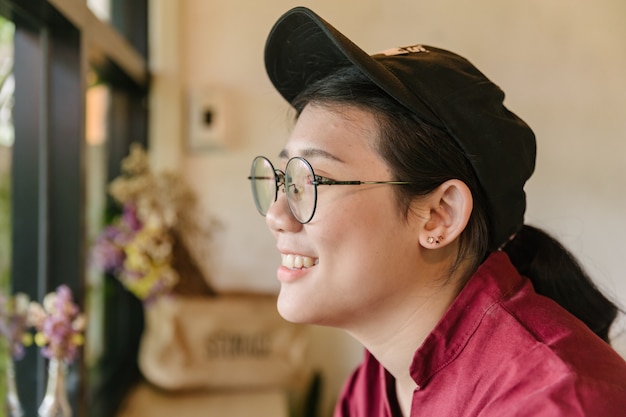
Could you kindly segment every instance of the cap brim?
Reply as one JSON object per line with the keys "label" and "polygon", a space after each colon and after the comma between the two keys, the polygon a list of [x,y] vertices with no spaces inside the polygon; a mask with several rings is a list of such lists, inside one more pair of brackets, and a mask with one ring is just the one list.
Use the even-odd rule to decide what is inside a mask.
{"label": "cap brim", "polygon": [[377,85],[425,121],[438,126],[444,125],[426,103],[420,100],[385,66],[360,48],[314,12],[304,7],[297,7],[285,13],[274,25],[267,39],[265,49],[265,63],[267,74],[277,90],[290,103],[308,85],[325,77],[337,69],[351,64],[356,66]]}

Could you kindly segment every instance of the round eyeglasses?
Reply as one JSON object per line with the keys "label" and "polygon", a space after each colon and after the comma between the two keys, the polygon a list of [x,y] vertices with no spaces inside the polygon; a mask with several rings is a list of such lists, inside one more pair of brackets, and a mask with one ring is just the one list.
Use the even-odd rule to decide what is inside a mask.
{"label": "round eyeglasses", "polygon": [[317,201],[317,185],[346,185],[379,184],[401,185],[412,184],[412,182],[402,181],[361,181],[357,180],[343,181],[337,181],[317,175],[308,161],[301,157],[294,157],[288,160],[284,172],[275,168],[267,158],[262,156],[258,156],[252,161],[251,173],[248,178],[251,182],[253,196],[256,207],[260,214],[265,216],[271,206],[277,199],[278,189],[282,186],[287,198],[290,210],[298,222],[305,224],[311,221],[315,212]]}

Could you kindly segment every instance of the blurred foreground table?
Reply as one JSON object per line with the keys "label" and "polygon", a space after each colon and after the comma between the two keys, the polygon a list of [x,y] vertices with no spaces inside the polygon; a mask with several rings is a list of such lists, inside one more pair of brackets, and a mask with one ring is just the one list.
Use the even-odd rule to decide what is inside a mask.
{"label": "blurred foreground table", "polygon": [[147,384],[140,384],[130,392],[124,405],[116,417],[218,417],[247,417],[251,416],[260,417],[289,417],[288,395],[281,390],[241,392],[205,392],[173,393],[161,390]]}

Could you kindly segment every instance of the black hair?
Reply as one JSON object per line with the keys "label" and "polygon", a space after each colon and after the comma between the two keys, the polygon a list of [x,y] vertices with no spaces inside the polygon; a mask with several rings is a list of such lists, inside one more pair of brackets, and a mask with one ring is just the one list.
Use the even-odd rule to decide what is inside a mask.
{"label": "black hair", "polygon": [[[462,263],[467,265],[466,280],[477,269],[497,242],[492,242],[488,228],[489,210],[484,193],[467,157],[448,132],[424,122],[381,90],[355,67],[349,66],[338,69],[319,81],[312,83],[291,102],[298,117],[307,104],[326,106],[352,106],[369,111],[379,122],[379,140],[375,147],[393,173],[394,180],[412,182],[395,188],[400,210],[407,217],[414,198],[426,195],[448,180],[457,179],[465,183],[471,191],[473,199],[473,209],[467,226],[460,236],[460,246],[453,268],[458,268]],[[602,339],[608,342],[610,327],[620,310],[601,293],[571,254],[553,238],[546,233],[532,226],[525,225],[503,248],[519,272],[530,278],[537,292],[551,298],[581,320]]]}
{"label": "black hair", "polygon": [[610,327],[620,311],[618,307],[603,295],[570,252],[555,239],[540,229],[525,224],[522,230],[503,249],[509,256],[512,262],[521,274],[530,278],[536,291],[553,299],[570,312],[585,323],[590,329],[608,343]]}

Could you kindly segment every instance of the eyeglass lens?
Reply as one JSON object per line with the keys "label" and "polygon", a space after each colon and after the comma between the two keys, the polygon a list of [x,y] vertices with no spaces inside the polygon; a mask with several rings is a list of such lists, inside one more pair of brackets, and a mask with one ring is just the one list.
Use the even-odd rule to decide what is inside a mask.
{"label": "eyeglass lens", "polygon": [[276,200],[278,183],[275,171],[270,161],[263,157],[256,157],[253,161],[251,169],[251,175],[250,177],[255,204],[259,213],[265,216],[272,203]]}
{"label": "eyeglass lens", "polygon": [[314,174],[311,166],[306,160],[297,157],[290,160],[287,164],[283,178],[282,172],[275,170],[270,161],[263,157],[256,157],[252,163],[251,176],[252,190],[256,206],[259,212],[265,216],[272,203],[276,201],[278,187],[283,183],[290,209],[298,222],[305,223],[311,220],[315,211],[317,190],[314,182]]}
{"label": "eyeglass lens", "polygon": [[302,223],[306,223],[311,220],[315,210],[317,189],[314,183],[314,174],[312,168],[306,160],[297,157],[291,159],[286,166],[285,175],[285,188],[289,205],[292,212],[298,221]]}

